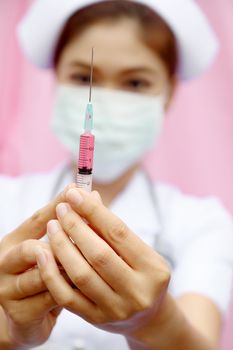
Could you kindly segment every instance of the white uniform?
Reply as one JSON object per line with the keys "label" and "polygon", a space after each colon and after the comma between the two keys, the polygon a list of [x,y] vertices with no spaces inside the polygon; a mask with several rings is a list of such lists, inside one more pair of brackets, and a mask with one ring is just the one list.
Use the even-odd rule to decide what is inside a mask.
{"label": "white uniform", "polygon": [[[139,172],[134,177],[126,189],[117,197],[112,205],[111,210],[124,220],[130,228],[148,244],[167,257],[172,267],[172,279],[170,285],[170,291],[175,297],[188,292],[199,293],[208,297],[219,307],[221,311],[226,312],[230,300],[233,269],[233,223],[232,218],[223,208],[218,200],[214,198],[200,199],[190,196],[184,195],[175,188],[162,184],[151,185],[144,173]],[[0,210],[1,214],[0,231],[2,236],[9,232],[38,209],[46,204],[53,196],[61,191],[72,179],[69,167],[63,166],[48,174],[38,174],[34,176],[25,176],[15,179],[4,176],[0,177]],[[90,325],[81,319],[67,311],[63,311],[48,342],[44,349],[64,350],[73,349],[98,350],[124,350],[129,349],[123,337],[102,331]]]}

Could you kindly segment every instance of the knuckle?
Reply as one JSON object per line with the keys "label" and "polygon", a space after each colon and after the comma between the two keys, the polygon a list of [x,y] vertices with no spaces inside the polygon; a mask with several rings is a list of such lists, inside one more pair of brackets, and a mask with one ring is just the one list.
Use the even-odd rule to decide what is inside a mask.
{"label": "knuckle", "polygon": [[166,288],[169,284],[171,277],[171,273],[168,267],[164,267],[163,269],[159,269],[161,270],[157,273],[158,277],[158,283],[161,289],[162,289]]}
{"label": "knuckle", "polygon": [[108,233],[110,240],[116,243],[119,243],[123,241],[127,238],[128,234],[128,230],[125,224],[121,221],[116,220],[118,221],[114,223],[113,223],[111,227],[109,229]]}
{"label": "knuckle", "polygon": [[43,279],[45,282],[45,284],[51,285],[56,277],[54,275],[52,272],[52,271],[45,270],[43,275]]}
{"label": "knuckle", "polygon": [[102,312],[99,309],[99,311],[94,313],[88,317],[88,321],[92,324],[94,325],[98,325],[105,324],[107,320],[106,319],[106,315]]}
{"label": "knuckle", "polygon": [[133,300],[134,308],[134,312],[141,312],[149,309],[154,304],[155,300],[155,298],[145,294],[140,293],[140,294],[135,295]]}
{"label": "knuckle", "polygon": [[155,287],[153,282],[147,278],[142,278],[140,277],[135,285],[136,287],[136,285],[139,287],[131,289],[130,293],[129,294],[129,299],[130,301],[129,306],[133,314],[134,313],[141,312],[150,308],[154,305],[156,298],[157,293],[156,292],[157,288]]}
{"label": "knuckle", "polygon": [[92,266],[95,268],[100,268],[105,266],[109,263],[111,255],[110,250],[109,252],[106,248],[105,250],[100,251],[94,255],[92,263]]}
{"label": "knuckle", "polygon": [[50,242],[52,242],[52,246],[56,251],[60,251],[64,250],[66,246],[65,242],[62,238],[61,235],[60,237],[58,232],[56,236],[57,237],[54,237],[52,241]]}
{"label": "knuckle", "polygon": [[30,222],[33,228],[34,233],[38,233],[40,232],[42,228],[45,224],[44,216],[41,210],[36,211],[32,216],[31,215]]}
{"label": "knuckle", "polygon": [[98,211],[98,208],[100,204],[96,203],[98,202],[93,201],[89,208],[87,208],[86,212],[88,217],[91,219],[93,217],[95,217]]}
{"label": "knuckle", "polygon": [[64,294],[59,302],[59,306],[60,306],[67,309],[73,309],[74,307],[75,302],[75,298],[74,298],[73,294],[71,294],[64,296]]}
{"label": "knuckle", "polygon": [[38,241],[31,239],[29,240],[23,241],[23,242],[19,244],[17,253],[21,260],[26,263],[30,263],[32,258],[34,255],[34,249],[37,243],[38,246]]}
{"label": "knuckle", "polygon": [[[169,284],[171,277],[171,272],[170,267],[164,257],[157,255],[155,259],[154,258],[150,260],[148,264],[149,270],[149,274],[153,280],[154,280],[157,287],[165,287]],[[155,277],[156,275],[156,279]]]}
{"label": "knuckle", "polygon": [[132,308],[131,307],[131,303],[127,300],[123,299],[118,296],[111,298],[111,300],[107,301],[105,306],[106,310],[106,315],[107,313],[108,320],[115,321],[124,321],[128,319],[132,316],[133,312]]}
{"label": "knuckle", "polygon": [[27,288],[25,288],[25,284],[23,282],[22,284],[22,279],[21,275],[17,275],[19,276],[16,276],[15,287],[17,295],[17,297],[21,297],[25,295],[27,292]]}
{"label": "knuckle", "polygon": [[[21,285],[21,290],[26,289],[26,292],[29,288],[31,291],[35,291],[37,290],[43,286],[43,283],[40,276],[39,272],[36,270],[35,269],[31,275],[32,276],[25,276],[25,280],[22,280]],[[28,277],[30,277],[30,282],[28,278]],[[25,288],[24,286],[25,284]]]}
{"label": "knuckle", "polygon": [[28,294],[32,294],[37,288],[38,284],[33,277],[30,281],[30,285],[27,284],[22,282],[20,284],[20,290],[19,288],[20,293],[24,296],[28,296]]}
{"label": "knuckle", "polygon": [[124,321],[126,320],[131,316],[128,310],[126,309],[128,308],[117,307],[116,309],[115,307],[114,314],[114,319],[116,319],[118,321]]}
{"label": "knuckle", "polygon": [[21,243],[20,244],[19,251],[22,258],[27,257],[30,252],[32,247],[37,243],[37,241],[32,239],[27,239],[29,240],[26,240]]}
{"label": "knuckle", "polygon": [[29,241],[25,241],[21,243],[19,247],[19,254],[21,258],[21,259],[25,260],[26,256],[27,258],[28,252]]}
{"label": "knuckle", "polygon": [[81,289],[79,290],[85,289],[90,284],[91,278],[90,274],[86,273],[82,273],[82,274],[75,276],[74,280],[74,284],[79,288]]}
{"label": "knuckle", "polygon": [[64,219],[64,223],[67,230],[71,232],[73,232],[77,230],[77,224],[72,215],[67,214],[67,215]]}

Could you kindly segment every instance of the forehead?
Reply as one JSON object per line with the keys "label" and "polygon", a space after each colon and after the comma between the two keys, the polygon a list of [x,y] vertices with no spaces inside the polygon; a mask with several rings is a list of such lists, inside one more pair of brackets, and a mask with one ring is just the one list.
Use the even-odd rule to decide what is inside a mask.
{"label": "forehead", "polygon": [[151,49],[144,44],[141,35],[139,26],[135,21],[128,19],[119,19],[121,20],[101,22],[91,25],[74,38],[65,48],[61,56],[61,61],[68,64],[71,60],[78,59],[89,62],[90,58],[90,53],[91,47],[95,47],[95,64],[106,68],[115,67],[127,66],[129,67],[146,65],[149,68],[157,68],[162,70],[165,70],[163,63],[157,54]]}

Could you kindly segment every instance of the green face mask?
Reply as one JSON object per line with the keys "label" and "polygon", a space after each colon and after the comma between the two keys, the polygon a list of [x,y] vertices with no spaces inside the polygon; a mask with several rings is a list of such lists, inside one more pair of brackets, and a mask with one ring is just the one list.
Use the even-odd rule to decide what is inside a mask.
{"label": "green face mask", "polygon": [[[141,160],[144,154],[153,147],[159,136],[163,125],[165,98],[163,95],[155,96],[151,96],[115,90],[110,90],[96,87],[93,91],[94,121],[94,132],[96,141],[95,148],[94,164],[93,175],[96,182],[103,183],[111,183],[127,171],[128,169]],[[71,151],[76,159],[79,149],[79,137],[83,132],[83,125],[86,106],[86,102],[88,98],[88,87],[75,87],[67,85],[59,85],[57,91],[52,128],[55,133],[62,143]]]}

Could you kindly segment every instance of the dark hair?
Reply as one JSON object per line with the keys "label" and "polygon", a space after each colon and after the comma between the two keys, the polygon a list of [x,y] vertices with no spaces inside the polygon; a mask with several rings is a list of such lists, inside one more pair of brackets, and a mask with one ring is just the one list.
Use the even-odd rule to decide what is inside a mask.
{"label": "dark hair", "polygon": [[90,5],[74,13],[67,22],[61,34],[55,51],[54,60],[55,68],[59,61],[62,51],[70,41],[84,30],[90,25],[97,23],[103,20],[116,20],[125,17],[137,20],[141,28],[142,40],[146,46],[155,51],[163,61],[170,77],[174,76],[177,70],[178,58],[176,43],[176,39],[172,31],[168,25],[155,11],[144,5],[132,1],[124,0],[110,0],[106,1],[102,1],[98,3]]}

